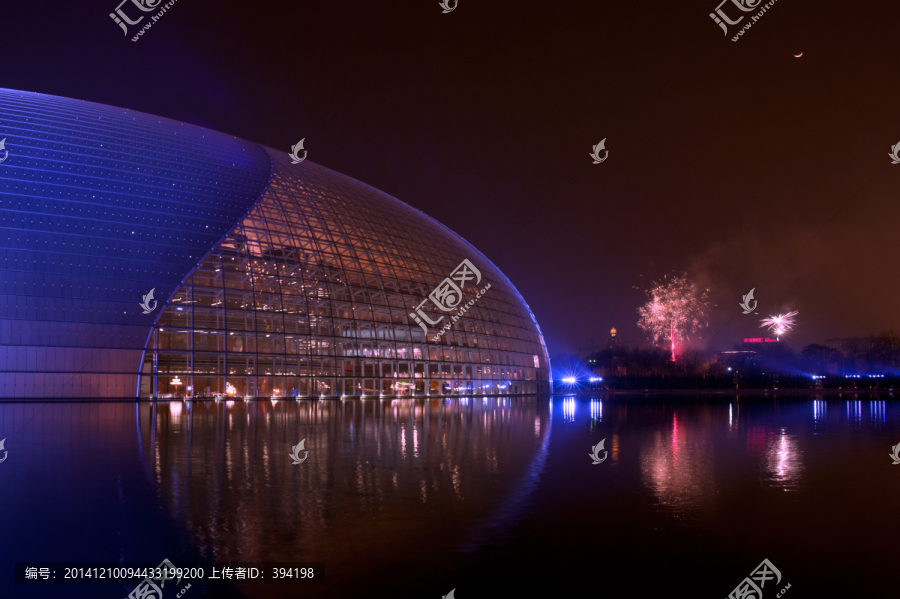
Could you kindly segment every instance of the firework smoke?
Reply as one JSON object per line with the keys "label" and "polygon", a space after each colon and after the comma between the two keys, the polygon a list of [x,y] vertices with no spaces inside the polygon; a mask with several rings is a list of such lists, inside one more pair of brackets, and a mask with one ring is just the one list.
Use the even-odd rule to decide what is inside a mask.
{"label": "firework smoke", "polygon": [[795,323],[794,317],[799,314],[799,311],[791,311],[791,312],[768,317],[761,320],[760,328],[768,327],[776,337],[779,337],[792,329]]}
{"label": "firework smoke", "polygon": [[707,318],[707,307],[709,303],[705,291],[699,296],[696,286],[683,277],[674,277],[665,284],[654,282],[654,287],[646,292],[650,300],[637,310],[640,316],[638,326],[649,333],[654,343],[665,341],[671,342],[672,358],[674,362],[676,342],[689,339],[689,335],[708,325]]}

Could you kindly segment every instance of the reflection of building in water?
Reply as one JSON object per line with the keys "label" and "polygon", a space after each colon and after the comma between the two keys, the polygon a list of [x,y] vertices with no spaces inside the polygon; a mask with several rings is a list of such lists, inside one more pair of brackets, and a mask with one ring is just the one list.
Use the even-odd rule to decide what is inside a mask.
{"label": "reflection of building in water", "polygon": [[519,522],[520,518],[531,507],[531,496],[537,487],[546,464],[552,428],[552,410],[548,410],[545,428],[546,432],[534,457],[529,463],[525,473],[514,485],[511,492],[504,495],[491,515],[480,522],[460,548],[461,551],[471,551],[477,549],[487,543],[496,542],[499,537],[509,537],[508,533],[509,529]]}
{"label": "reflection of building in water", "polygon": [[711,427],[704,425],[695,425],[691,422],[677,419],[677,414],[673,414],[670,427],[666,430],[653,432],[652,441],[642,441],[641,454],[641,468],[644,481],[656,498],[658,503],[671,508],[678,514],[692,509],[711,508],[716,489],[712,458],[715,454],[712,444]]}
{"label": "reflection of building in water", "polygon": [[[535,467],[533,463],[550,432],[547,404],[532,397],[463,402],[458,400],[369,400],[346,402],[303,400],[268,402],[198,402],[139,405],[139,441],[144,460],[172,514],[191,534],[203,557],[235,561],[328,561],[345,553],[347,539],[370,550],[390,550],[391,543],[407,543],[415,534],[414,518],[437,518],[447,525],[447,542],[462,542],[465,525],[458,520],[486,516],[502,495],[510,496]],[[290,449],[305,437],[309,456],[301,465],[292,465]]]}

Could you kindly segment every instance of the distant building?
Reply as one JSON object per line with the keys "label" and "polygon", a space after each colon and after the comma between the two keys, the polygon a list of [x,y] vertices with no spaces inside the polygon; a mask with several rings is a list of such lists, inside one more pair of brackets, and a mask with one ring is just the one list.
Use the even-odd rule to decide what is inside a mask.
{"label": "distant building", "polygon": [[614,349],[619,347],[620,340],[616,337],[617,330],[613,327],[610,332],[610,336],[606,344],[607,349]]}
{"label": "distant building", "polygon": [[733,350],[731,351],[722,351],[716,352],[711,363],[720,363],[729,369],[736,368],[754,367],[757,363],[757,352],[752,350]]}
{"label": "distant building", "polygon": [[871,349],[872,340],[868,338],[833,338],[831,339],[826,339],[821,345],[837,350],[843,353],[849,353],[861,351],[866,351]]}

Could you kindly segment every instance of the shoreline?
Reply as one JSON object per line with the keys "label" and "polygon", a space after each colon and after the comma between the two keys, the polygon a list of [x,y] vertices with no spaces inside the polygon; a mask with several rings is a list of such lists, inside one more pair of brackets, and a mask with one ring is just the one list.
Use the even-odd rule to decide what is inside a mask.
{"label": "shoreline", "polygon": [[852,395],[867,394],[887,394],[893,396],[894,389],[764,389],[656,389],[634,390],[601,390],[597,389],[572,391],[568,393],[554,393],[553,396],[564,395],[604,394],[629,395],[723,395],[841,395],[848,394]]}
{"label": "shoreline", "polygon": [[271,398],[267,397],[216,399],[208,398],[71,398],[0,398],[0,404],[33,403],[148,403],[195,402],[212,402],[235,401],[249,403],[276,401],[355,401],[434,400],[484,397],[494,399],[533,398],[553,398],[577,396],[622,395],[661,396],[732,396],[748,395],[757,396],[854,395],[888,395],[893,400],[894,389],[781,389],[742,389],[636,389],[626,390],[580,389],[539,394],[473,395],[463,396],[455,395],[407,396],[363,397],[325,397]]}

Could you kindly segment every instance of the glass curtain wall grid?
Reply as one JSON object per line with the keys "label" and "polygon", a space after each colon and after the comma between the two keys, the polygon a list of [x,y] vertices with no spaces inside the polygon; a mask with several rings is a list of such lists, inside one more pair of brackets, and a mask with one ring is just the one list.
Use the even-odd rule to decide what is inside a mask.
{"label": "glass curtain wall grid", "polygon": [[[469,244],[426,215],[370,187],[311,163],[291,164],[286,154],[268,150],[275,167],[270,184],[251,212],[206,257],[166,307],[152,333],[144,356],[139,394],[143,398],[217,398],[364,397],[533,394],[549,392],[547,354],[536,322],[524,301],[498,269]],[[490,282],[491,286],[438,342],[410,318],[410,312],[467,257],[483,273],[479,288]],[[442,313],[432,306],[428,317],[436,321]],[[475,299],[474,287],[463,300]]]}

